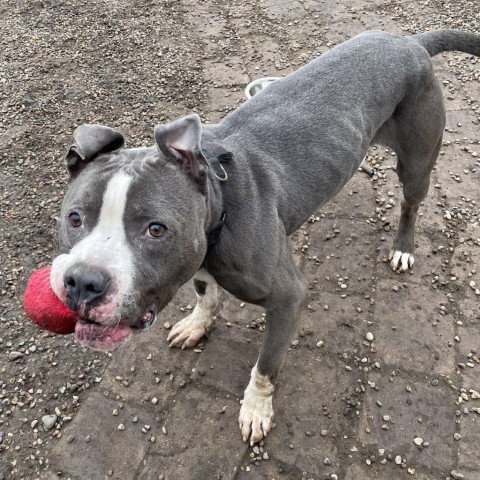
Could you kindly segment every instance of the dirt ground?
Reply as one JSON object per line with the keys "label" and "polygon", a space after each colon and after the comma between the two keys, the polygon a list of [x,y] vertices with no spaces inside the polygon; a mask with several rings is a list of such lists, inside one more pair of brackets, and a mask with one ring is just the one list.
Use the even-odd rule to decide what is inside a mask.
{"label": "dirt ground", "polygon": [[442,151],[418,222],[415,264],[412,273],[400,275],[391,272],[385,259],[397,225],[401,195],[395,171],[395,152],[372,147],[367,163],[377,171],[373,179],[360,171],[339,195],[316,214],[291,238],[295,257],[307,279],[309,292],[300,330],[287,356],[274,402],[276,426],[265,441],[251,449],[242,443],[237,423],[239,403],[262,338],[263,313],[224,294],[213,333],[194,352],[167,349],[167,328],[183,317],[195,300],[192,288],[187,284],[162,314],[155,327],[110,355],[83,349],[68,336],[58,336],[37,330],[23,314],[22,295],[30,271],[49,263],[56,254],[55,220],[67,182],[62,160],[78,124],[103,123],[123,131],[129,146],[152,144],[154,125],[196,111],[204,122],[215,122],[245,100],[243,88],[253,78],[285,75],[344,40],[370,28],[405,34],[445,27],[480,32],[479,1],[297,0],[2,0],[0,12],[0,479],[72,479],[173,480],[182,479],[397,480],[480,479],[480,126],[480,60],[457,52],[438,56],[433,63],[444,90],[448,116]]}

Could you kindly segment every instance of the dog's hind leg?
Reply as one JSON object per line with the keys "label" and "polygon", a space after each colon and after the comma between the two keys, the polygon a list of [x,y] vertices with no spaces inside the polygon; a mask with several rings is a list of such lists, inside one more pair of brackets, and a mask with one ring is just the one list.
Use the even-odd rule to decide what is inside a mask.
{"label": "dog's hind leg", "polygon": [[432,79],[431,86],[427,88],[413,101],[402,107],[395,120],[395,134],[394,147],[397,153],[397,174],[403,185],[404,199],[401,203],[401,212],[398,230],[389,257],[391,267],[395,271],[405,271],[412,267],[414,260],[414,231],[418,208],[428,193],[431,172],[436,162],[442,141],[442,135],[445,124],[445,114],[441,89],[436,79]]}
{"label": "dog's hind leg", "polygon": [[194,347],[206,333],[212,329],[213,323],[213,316],[218,305],[218,287],[212,275],[204,270],[200,270],[194,277],[194,287],[196,292],[197,302],[193,312],[174,326],[170,332],[167,339],[170,343],[170,347],[181,347],[182,349]]}

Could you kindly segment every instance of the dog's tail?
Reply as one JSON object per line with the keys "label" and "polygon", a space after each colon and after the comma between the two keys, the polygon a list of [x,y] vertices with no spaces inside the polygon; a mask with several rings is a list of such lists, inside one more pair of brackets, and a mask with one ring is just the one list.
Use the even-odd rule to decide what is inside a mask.
{"label": "dog's tail", "polygon": [[451,29],[439,29],[430,32],[414,35],[411,38],[425,48],[432,57],[444,51],[459,51],[476,56],[480,56],[480,35],[473,34]]}

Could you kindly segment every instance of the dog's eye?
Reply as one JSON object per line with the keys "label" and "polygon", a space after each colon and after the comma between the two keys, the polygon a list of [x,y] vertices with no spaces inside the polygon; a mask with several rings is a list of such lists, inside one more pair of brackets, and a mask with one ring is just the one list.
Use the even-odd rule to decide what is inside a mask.
{"label": "dog's eye", "polygon": [[82,220],[80,216],[77,212],[71,212],[68,218],[69,222],[72,227],[77,228],[81,226],[82,224]]}
{"label": "dog's eye", "polygon": [[152,238],[160,238],[164,236],[167,232],[167,227],[164,225],[160,223],[153,223],[149,225],[147,232],[147,236],[151,237]]}

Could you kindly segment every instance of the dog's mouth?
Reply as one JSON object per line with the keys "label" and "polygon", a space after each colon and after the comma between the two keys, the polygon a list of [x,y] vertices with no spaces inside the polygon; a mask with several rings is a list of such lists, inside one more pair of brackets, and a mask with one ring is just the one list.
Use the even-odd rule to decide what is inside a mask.
{"label": "dog's mouth", "polygon": [[87,319],[81,319],[76,322],[75,329],[75,340],[79,343],[93,349],[104,351],[109,351],[113,350],[131,338],[133,330],[138,330],[150,327],[156,321],[156,314],[151,310],[142,315],[134,324],[129,324],[129,318],[123,318],[116,324],[107,326]]}

